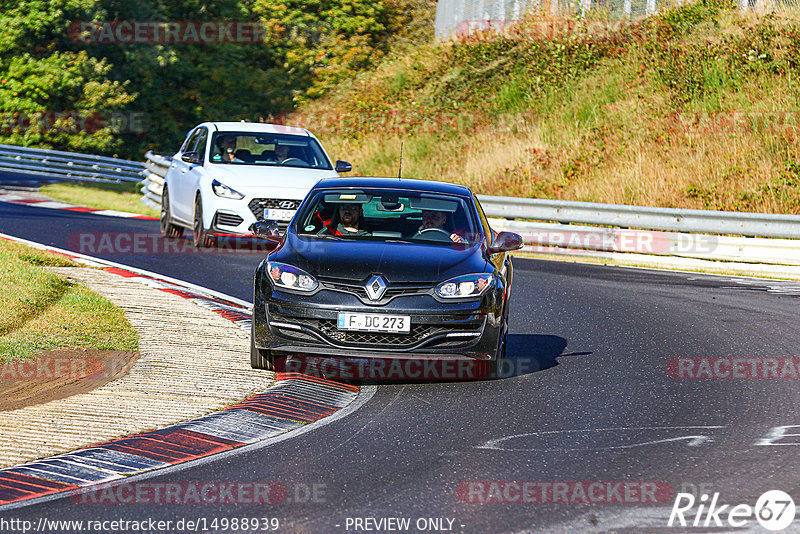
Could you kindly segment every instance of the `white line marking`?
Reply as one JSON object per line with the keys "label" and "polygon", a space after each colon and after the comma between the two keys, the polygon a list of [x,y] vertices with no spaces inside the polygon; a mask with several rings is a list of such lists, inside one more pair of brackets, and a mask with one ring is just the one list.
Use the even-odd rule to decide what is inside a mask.
{"label": "white line marking", "polygon": [[482,445],[475,446],[475,448],[513,452],[518,451],[552,450],[571,451],[604,450],[625,449],[661,443],[688,440],[687,446],[698,446],[713,441],[710,437],[703,435],[692,435],[641,442],[633,444],[602,447],[567,448],[561,447],[538,447],[526,448],[504,447],[500,444],[506,441],[523,437],[557,434],[582,433],[593,433],[627,431],[674,430],[717,429],[723,429],[727,426],[677,426],[675,427],[617,427],[593,429],[578,429],[534,432],[517,434],[489,440]]}

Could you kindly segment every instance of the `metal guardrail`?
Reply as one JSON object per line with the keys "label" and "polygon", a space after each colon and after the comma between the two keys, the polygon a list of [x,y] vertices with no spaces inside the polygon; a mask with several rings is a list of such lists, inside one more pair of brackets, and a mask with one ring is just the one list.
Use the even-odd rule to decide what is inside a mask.
{"label": "metal guardrail", "polygon": [[800,216],[788,215],[646,207],[557,200],[498,197],[479,195],[479,199],[487,215],[491,217],[609,226],[640,229],[767,237],[777,237],[800,239]]}
{"label": "metal guardrail", "polygon": [[144,165],[140,162],[126,160],[109,157],[82,154],[53,150],[31,148],[7,145],[0,145],[0,173],[39,177],[49,179],[90,182],[117,181],[139,182]]}
{"label": "metal guardrail", "polygon": [[[624,253],[679,257],[709,260],[782,265],[800,265],[800,216],[631,206],[568,201],[479,195],[480,202],[494,229],[513,231],[523,235],[526,250],[532,252],[568,254],[572,251],[590,251],[602,253]],[[164,179],[172,158],[148,152],[145,156],[145,179],[142,189],[144,203],[159,208]],[[758,237],[737,237],[709,234],[729,234]]]}
{"label": "metal guardrail", "polygon": [[792,239],[736,237],[682,232],[642,230],[545,223],[502,219],[490,219],[491,227],[497,231],[510,231],[518,233],[524,238],[524,251],[545,254],[609,257],[619,254],[674,257],[755,264],[789,265],[800,266],[800,239]]}
{"label": "metal guardrail", "polygon": [[164,179],[171,163],[172,158],[169,156],[158,155],[149,150],[145,155],[144,169],[141,174],[146,177],[142,182],[141,192],[143,195],[142,202],[151,208],[160,209],[161,205],[161,199],[164,183]]}

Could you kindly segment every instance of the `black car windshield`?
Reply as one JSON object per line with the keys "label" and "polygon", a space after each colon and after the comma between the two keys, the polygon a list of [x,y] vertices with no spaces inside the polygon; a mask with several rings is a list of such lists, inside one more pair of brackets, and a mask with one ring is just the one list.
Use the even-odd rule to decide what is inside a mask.
{"label": "black car windshield", "polygon": [[215,132],[212,138],[209,156],[209,162],[217,164],[275,166],[308,168],[328,170],[332,169],[331,163],[325,155],[319,144],[314,138],[307,136],[283,134],[273,134],[238,132]]}
{"label": "black car windshield", "polygon": [[296,232],[300,235],[363,240],[397,240],[446,245],[472,245],[481,239],[481,234],[476,223],[470,199],[431,192],[379,189],[342,190],[319,190],[311,197],[304,210],[297,218]]}

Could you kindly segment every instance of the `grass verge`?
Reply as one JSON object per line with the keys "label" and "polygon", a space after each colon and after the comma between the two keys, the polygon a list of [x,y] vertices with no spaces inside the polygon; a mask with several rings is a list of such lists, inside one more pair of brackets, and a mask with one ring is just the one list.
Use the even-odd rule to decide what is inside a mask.
{"label": "grass verge", "polygon": [[76,205],[97,209],[106,209],[158,217],[160,212],[144,205],[141,200],[140,184],[131,182],[111,183],[96,183],[56,183],[43,186],[40,191],[44,194],[54,199]]}
{"label": "grass verge", "polygon": [[0,362],[31,357],[43,351],[61,348],[88,348],[105,350],[138,351],[138,335],[119,309],[104,298],[84,287],[70,282],[45,270],[42,266],[78,266],[67,258],[0,239]]}
{"label": "grass verge", "polygon": [[341,90],[307,106],[288,122],[309,127],[334,155],[353,162],[355,174],[397,176],[401,139],[404,143],[403,175],[465,184],[484,194],[668,207],[800,214],[800,23],[795,16],[743,14],[731,0],[697,0],[637,22],[568,19],[535,13],[503,34],[485,33],[458,40],[424,45],[386,61],[375,71],[353,77]]}

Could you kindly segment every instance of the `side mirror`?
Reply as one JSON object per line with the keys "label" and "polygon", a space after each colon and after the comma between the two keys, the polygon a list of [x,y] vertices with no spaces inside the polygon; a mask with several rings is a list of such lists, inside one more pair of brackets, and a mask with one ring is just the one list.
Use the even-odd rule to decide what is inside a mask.
{"label": "side mirror", "polygon": [[282,239],[276,220],[260,220],[250,225],[249,230],[255,236],[275,242],[280,242]]}
{"label": "side mirror", "polygon": [[183,153],[181,157],[182,161],[192,164],[201,164],[201,161],[199,153],[195,151],[191,151],[189,152]]}
{"label": "side mirror", "polygon": [[503,232],[498,233],[492,246],[488,248],[488,253],[493,254],[504,252],[508,252],[521,249],[523,246],[523,238],[518,234],[511,232],[507,232],[503,231]]}
{"label": "side mirror", "polygon": [[348,162],[340,160],[337,160],[335,164],[335,169],[337,173],[339,173],[350,172],[352,169],[352,165]]}

